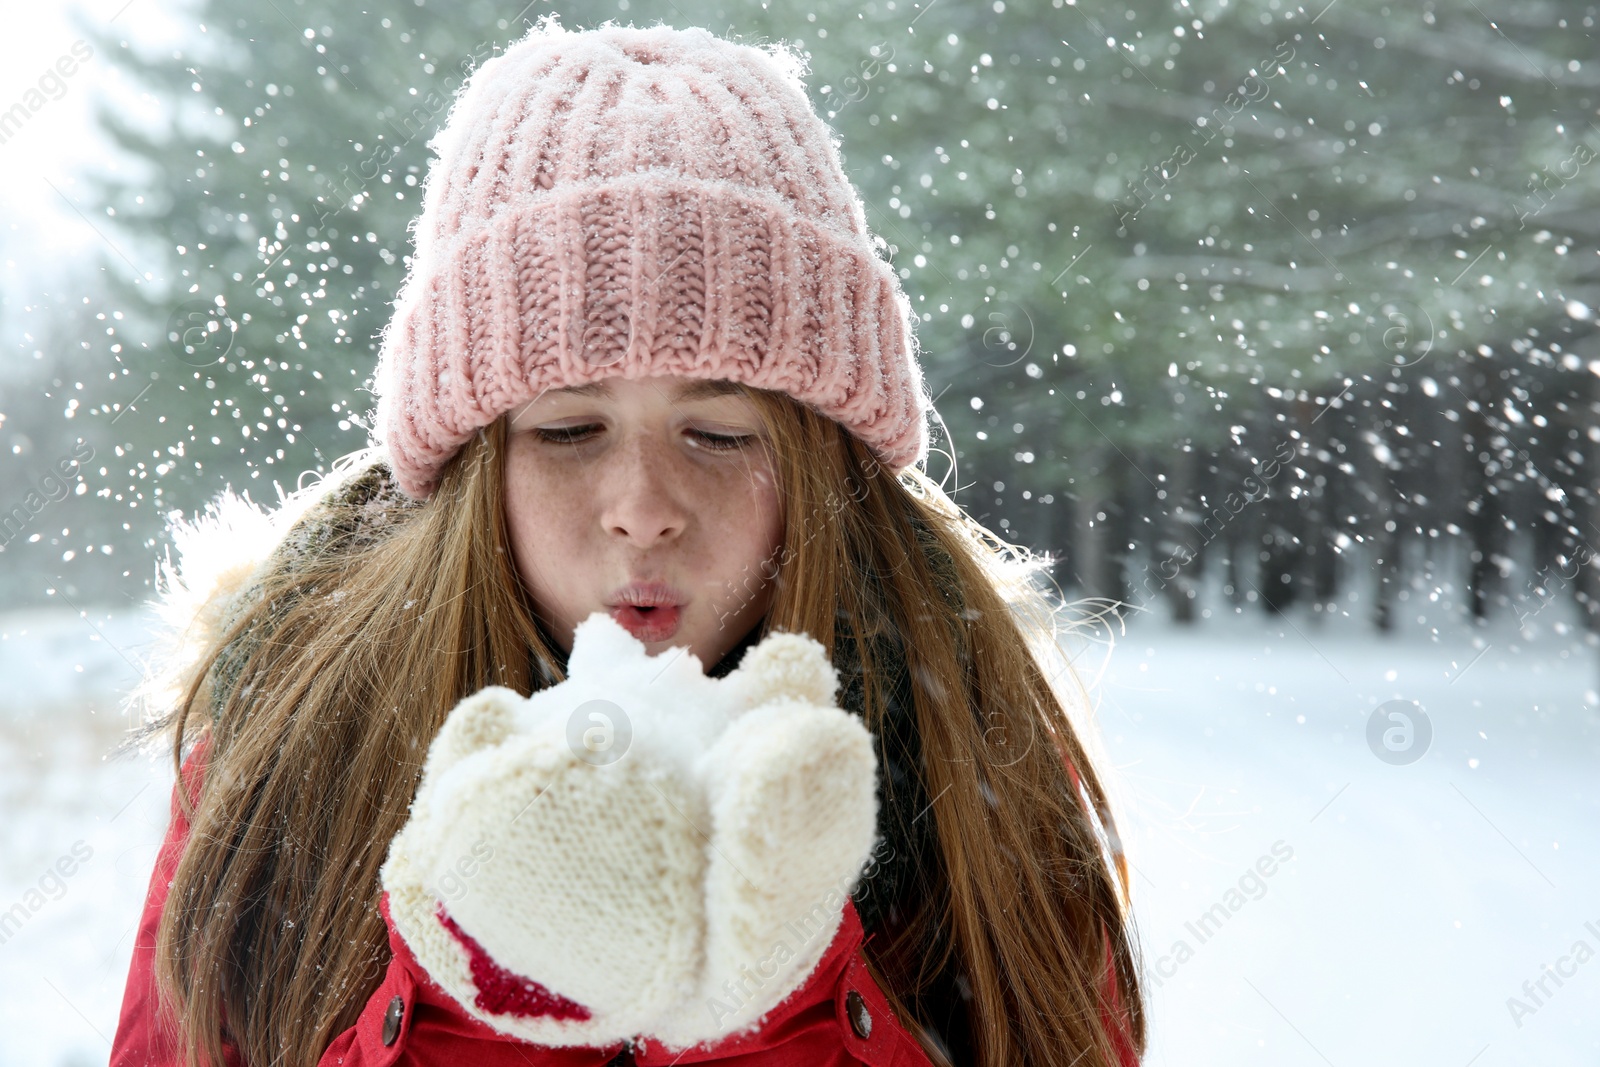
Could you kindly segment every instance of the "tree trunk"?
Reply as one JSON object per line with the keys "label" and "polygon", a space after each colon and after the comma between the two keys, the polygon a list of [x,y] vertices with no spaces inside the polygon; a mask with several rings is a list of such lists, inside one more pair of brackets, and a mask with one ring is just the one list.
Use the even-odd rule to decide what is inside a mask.
{"label": "tree trunk", "polygon": [[1332,611],[1338,596],[1338,566],[1339,552],[1337,539],[1341,532],[1339,477],[1335,462],[1321,460],[1320,455],[1333,455],[1328,441],[1332,427],[1320,429],[1311,425],[1306,432],[1307,449],[1303,460],[1310,475],[1307,502],[1311,587],[1314,603],[1321,605],[1323,616]]}
{"label": "tree trunk", "polygon": [[1199,570],[1198,546],[1189,520],[1194,504],[1195,471],[1199,455],[1190,442],[1183,442],[1173,455],[1165,485],[1166,497],[1161,522],[1163,535],[1154,541],[1152,567],[1156,568],[1156,578],[1165,582],[1162,587],[1175,623],[1190,624],[1194,623],[1197,592],[1192,575]]}
{"label": "tree trunk", "polygon": [[1572,566],[1578,567],[1573,583],[1573,594],[1589,633],[1600,633],[1600,487],[1595,480],[1600,474],[1600,444],[1592,440],[1587,432],[1589,426],[1600,424],[1600,380],[1591,374],[1583,374],[1580,396],[1575,397],[1574,409],[1580,413],[1576,423],[1579,433],[1576,446],[1581,456],[1581,465],[1575,478],[1576,488],[1572,495],[1577,533],[1572,551],[1574,555]]}
{"label": "tree trunk", "polygon": [[1466,410],[1464,414],[1468,429],[1469,471],[1466,529],[1472,546],[1468,581],[1472,615],[1475,620],[1487,619],[1490,597],[1498,586],[1499,572],[1495,559],[1503,553],[1506,532],[1501,511],[1501,502],[1484,465],[1492,459],[1490,451],[1491,428],[1482,412],[1483,400],[1480,392],[1478,410]]}
{"label": "tree trunk", "polygon": [[1100,467],[1100,455],[1090,452],[1074,481],[1074,493],[1071,498],[1073,519],[1072,540],[1072,573],[1084,595],[1090,597],[1108,597],[1109,584],[1106,579],[1108,516],[1103,472]]}

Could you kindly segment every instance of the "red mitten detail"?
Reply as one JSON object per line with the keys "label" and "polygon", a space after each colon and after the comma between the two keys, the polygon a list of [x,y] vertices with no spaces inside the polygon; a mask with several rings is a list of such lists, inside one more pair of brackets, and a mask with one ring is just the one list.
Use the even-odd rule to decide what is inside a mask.
{"label": "red mitten detail", "polygon": [[476,991],[475,1002],[480,1009],[498,1015],[513,1015],[525,1018],[551,1017],[560,1020],[588,1020],[592,1015],[587,1008],[550,990],[541,984],[518,975],[497,964],[486,950],[448,915],[441,904],[435,911],[439,921],[468,952],[471,972]]}

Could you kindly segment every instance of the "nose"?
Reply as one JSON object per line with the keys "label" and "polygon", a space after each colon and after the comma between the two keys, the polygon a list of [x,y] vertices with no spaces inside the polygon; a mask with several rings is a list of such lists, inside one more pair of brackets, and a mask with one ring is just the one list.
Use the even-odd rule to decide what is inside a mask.
{"label": "nose", "polygon": [[689,510],[681,503],[682,475],[676,470],[671,449],[653,435],[636,434],[611,450],[596,489],[601,498],[600,512],[603,531],[607,537],[624,537],[643,550],[680,535],[688,524]]}

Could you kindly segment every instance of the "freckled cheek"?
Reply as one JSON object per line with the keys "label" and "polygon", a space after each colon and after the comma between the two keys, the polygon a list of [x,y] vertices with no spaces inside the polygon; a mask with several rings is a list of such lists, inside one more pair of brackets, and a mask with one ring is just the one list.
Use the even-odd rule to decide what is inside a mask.
{"label": "freckled cheek", "polygon": [[543,570],[542,559],[547,549],[541,542],[541,532],[538,528],[530,504],[526,501],[511,500],[507,502],[506,519],[507,533],[515,567],[531,594],[538,598],[544,593],[540,586],[540,574]]}
{"label": "freckled cheek", "polygon": [[513,455],[507,467],[507,492],[516,494],[525,512],[536,514],[542,519],[547,518],[557,510],[569,507],[573,501],[592,499],[593,476],[586,478],[579,472],[567,469],[567,465],[542,463],[532,456],[517,457]]}
{"label": "freckled cheek", "polygon": [[752,482],[748,476],[743,483],[743,491],[739,498],[738,539],[741,543],[746,557],[750,559],[765,559],[771,555],[782,542],[781,500],[769,476],[767,480]]}
{"label": "freckled cheek", "polygon": [[532,457],[514,452],[508,457],[506,473],[506,524],[518,570],[538,595],[540,585],[556,579],[566,571],[550,565],[568,551],[564,544],[572,539],[568,530],[582,518],[573,509],[588,498],[557,471],[540,464]]}

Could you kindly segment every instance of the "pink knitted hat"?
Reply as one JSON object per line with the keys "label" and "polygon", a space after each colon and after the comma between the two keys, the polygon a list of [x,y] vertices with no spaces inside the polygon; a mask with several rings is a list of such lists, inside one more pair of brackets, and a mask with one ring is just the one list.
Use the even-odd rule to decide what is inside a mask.
{"label": "pink knitted hat", "polygon": [[523,38],[473,72],[435,138],[413,261],[385,334],[372,387],[378,398],[373,438],[384,447],[401,488],[415,499],[431,495],[443,466],[478,429],[549,390],[616,376],[631,379],[663,374],[726,379],[785,393],[848,427],[896,474],[926,459],[930,402],[918,364],[911,308],[892,267],[876,255],[860,200],[843,170],[837,142],[805,97],[805,59],[782,45],[755,47],[722,40],[702,28],[603,26],[592,31],[567,32],[548,15]]}

